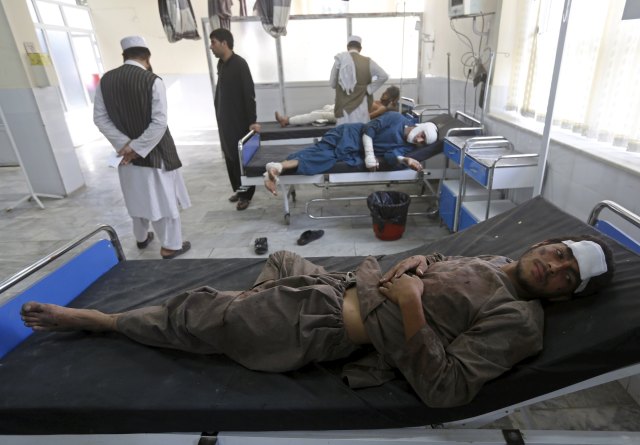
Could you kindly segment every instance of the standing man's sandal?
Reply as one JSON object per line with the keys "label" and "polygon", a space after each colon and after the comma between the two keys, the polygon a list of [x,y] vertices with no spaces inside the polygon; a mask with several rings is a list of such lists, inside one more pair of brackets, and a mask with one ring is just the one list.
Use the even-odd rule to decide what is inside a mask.
{"label": "standing man's sandal", "polygon": [[[188,241],[184,241],[182,245],[182,248],[178,250],[171,251],[172,253],[165,255],[161,255],[163,259],[172,259],[177,257],[187,252],[191,247],[191,243]],[[166,249],[164,250],[168,250],[170,249]]]}
{"label": "standing man's sandal", "polygon": [[240,197],[239,197],[238,193],[235,193],[228,198],[229,202],[230,202],[234,203],[239,201]]}
{"label": "standing man's sandal", "polygon": [[142,249],[146,248],[149,244],[154,238],[154,233],[152,232],[148,232],[147,239],[142,242],[137,242],[137,247],[138,249]]}
{"label": "standing man's sandal", "polygon": [[236,208],[239,211],[246,210],[248,207],[251,201],[246,199],[240,198],[239,199],[237,203]]}

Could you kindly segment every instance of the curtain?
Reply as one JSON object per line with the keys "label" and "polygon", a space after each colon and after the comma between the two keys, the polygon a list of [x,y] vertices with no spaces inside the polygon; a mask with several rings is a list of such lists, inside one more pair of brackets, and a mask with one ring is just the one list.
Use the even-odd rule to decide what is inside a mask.
{"label": "curtain", "polygon": [[200,39],[198,32],[195,18],[190,0],[158,0],[159,11],[161,20],[166,36],[171,43],[184,39],[189,39],[196,40]]}
{"label": "curtain", "polygon": [[257,0],[254,6],[254,10],[261,19],[264,30],[273,37],[285,36],[287,32],[286,27],[288,22],[291,0]]}
{"label": "curtain", "polygon": [[[553,124],[589,138],[634,150],[640,142],[640,127],[638,119],[640,112],[640,90],[637,86],[637,68],[640,64],[640,22],[636,20],[621,21],[625,0],[611,0],[604,2],[573,1],[572,3],[555,103]],[[518,109],[521,114],[543,120],[546,111],[564,0],[540,0],[529,3],[517,13],[521,15],[515,18],[520,26],[521,34],[517,36],[523,53],[517,54],[512,74],[507,108]]]}
{"label": "curtain", "polygon": [[230,30],[230,21],[232,14],[231,8],[233,3],[232,0],[208,0],[208,16],[212,31],[219,28]]}
{"label": "curtain", "polygon": [[[230,23],[232,15],[232,10],[233,0],[208,0],[208,13],[209,21],[212,30],[222,28],[230,30]],[[239,16],[247,16],[246,0],[239,0]]]}

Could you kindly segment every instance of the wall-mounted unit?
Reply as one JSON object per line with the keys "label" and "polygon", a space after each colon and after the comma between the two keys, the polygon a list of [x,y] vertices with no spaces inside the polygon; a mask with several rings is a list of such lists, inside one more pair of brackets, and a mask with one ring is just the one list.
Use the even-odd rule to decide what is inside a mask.
{"label": "wall-mounted unit", "polygon": [[455,18],[469,16],[474,16],[496,12],[496,0],[449,0],[449,18]]}

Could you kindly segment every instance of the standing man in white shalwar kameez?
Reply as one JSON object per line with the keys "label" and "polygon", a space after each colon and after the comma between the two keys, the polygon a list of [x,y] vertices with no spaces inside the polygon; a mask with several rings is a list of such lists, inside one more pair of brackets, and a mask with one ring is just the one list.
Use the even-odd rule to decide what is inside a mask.
{"label": "standing man in white shalwar kameez", "polygon": [[121,39],[124,64],[104,74],[96,91],[94,106],[94,122],[101,132],[109,141],[122,159],[118,167],[120,182],[128,212],[133,221],[133,232],[139,249],[145,249],[154,238],[154,233],[149,231],[150,222],[161,243],[160,255],[165,259],[172,259],[188,251],[192,244],[182,239],[181,221],[178,205],[184,209],[191,205],[187,190],[179,169],[182,165],[177,153],[176,147],[167,125],[167,104],[165,87],[160,77],[152,73],[150,62],[150,52],[144,39],[138,35]]}
{"label": "standing man in white shalwar kameez", "polygon": [[334,114],[338,125],[349,123],[367,123],[370,119],[369,115],[373,102],[373,95],[388,79],[388,74],[373,60],[360,54],[362,39],[358,36],[349,36],[347,44],[347,51],[336,54],[330,77],[330,86],[336,90]]}

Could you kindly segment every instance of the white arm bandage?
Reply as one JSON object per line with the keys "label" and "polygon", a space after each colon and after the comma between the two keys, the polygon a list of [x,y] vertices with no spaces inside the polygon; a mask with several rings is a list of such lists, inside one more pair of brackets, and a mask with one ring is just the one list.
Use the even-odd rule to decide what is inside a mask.
{"label": "white arm bandage", "polygon": [[373,142],[371,137],[365,134],[362,137],[362,142],[363,140],[365,167],[370,168],[377,167],[378,163],[376,158],[374,154]]}

